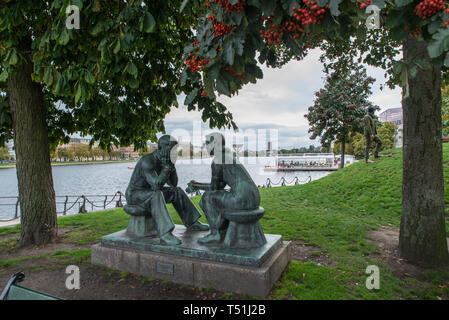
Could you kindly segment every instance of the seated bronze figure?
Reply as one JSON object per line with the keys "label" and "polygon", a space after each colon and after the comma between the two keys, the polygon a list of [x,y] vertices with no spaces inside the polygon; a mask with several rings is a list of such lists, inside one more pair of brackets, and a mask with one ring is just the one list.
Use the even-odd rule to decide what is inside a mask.
{"label": "seated bronze figure", "polygon": [[[132,216],[128,228],[128,233],[138,236],[145,236],[156,230],[162,244],[176,245],[182,242],[171,233],[175,227],[166,206],[166,203],[172,203],[176,211],[179,215],[184,225],[190,230],[204,231],[209,229],[207,225],[201,224],[198,220],[201,214],[183,190],[177,186],[178,182],[178,177],[174,163],[176,158],[177,141],[172,137],[168,135],[164,135],[158,141],[158,149],[152,153],[145,155],[137,162],[125,194],[127,203],[123,210]],[[141,216],[141,221],[136,218]]]}
{"label": "seated bronze figure", "polygon": [[[211,232],[206,236],[197,240],[201,244],[223,243],[227,247],[246,248],[260,247],[265,244],[266,240],[258,221],[264,215],[264,210],[260,206],[260,194],[256,185],[245,168],[225,145],[225,139],[221,133],[212,133],[206,137],[206,149],[210,155],[214,157],[211,165],[212,173],[211,183],[202,183],[192,180],[188,185],[187,192],[194,192],[201,189],[205,191],[199,203],[206,216]],[[226,186],[230,186],[230,190],[225,190]]]}

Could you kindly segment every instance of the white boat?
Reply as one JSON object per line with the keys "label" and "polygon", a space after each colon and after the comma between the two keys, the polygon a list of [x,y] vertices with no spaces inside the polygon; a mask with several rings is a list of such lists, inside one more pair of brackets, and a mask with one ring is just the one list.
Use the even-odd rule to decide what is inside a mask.
{"label": "white boat", "polygon": [[[333,153],[303,153],[301,154],[296,154],[276,155],[275,165],[269,165],[265,166],[264,170],[269,171],[333,171],[338,170],[340,155],[336,155]],[[357,161],[352,155],[345,155],[345,167]]]}

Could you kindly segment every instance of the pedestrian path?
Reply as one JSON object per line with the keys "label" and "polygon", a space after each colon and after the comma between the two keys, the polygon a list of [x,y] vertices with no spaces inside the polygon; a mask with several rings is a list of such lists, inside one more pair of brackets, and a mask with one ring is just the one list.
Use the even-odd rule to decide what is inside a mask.
{"label": "pedestrian path", "polygon": [[13,220],[5,222],[0,222],[0,228],[2,227],[13,226],[19,224],[20,224],[20,218],[18,218]]}

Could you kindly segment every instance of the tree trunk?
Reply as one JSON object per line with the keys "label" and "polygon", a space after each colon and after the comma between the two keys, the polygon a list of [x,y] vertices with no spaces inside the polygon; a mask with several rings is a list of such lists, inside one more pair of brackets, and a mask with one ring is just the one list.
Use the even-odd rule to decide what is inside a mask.
{"label": "tree trunk", "polygon": [[[420,70],[414,79],[408,79],[409,87],[409,95],[406,99],[403,93],[403,116],[404,120],[402,213],[400,231],[399,248],[400,256],[412,262],[430,266],[443,265],[449,263],[449,257],[446,239],[444,209],[444,195],[442,153],[441,86],[441,68],[433,67],[428,70]],[[418,49],[418,57],[429,60],[425,43],[409,36],[403,43],[404,57],[406,60],[412,48]]]}
{"label": "tree trunk", "polygon": [[55,241],[57,234],[57,226],[55,196],[52,175],[46,118],[47,110],[45,104],[41,85],[32,81],[33,64],[29,55],[23,52],[31,51],[29,44],[22,53],[28,60],[17,66],[15,74],[8,76],[8,97],[13,121],[14,139],[17,162],[16,161],[21,217],[21,231],[20,242],[22,246],[33,244],[40,245]]}
{"label": "tree trunk", "polygon": [[340,163],[339,168],[344,168],[345,154],[345,144],[346,142],[344,137],[341,141],[341,159]]}

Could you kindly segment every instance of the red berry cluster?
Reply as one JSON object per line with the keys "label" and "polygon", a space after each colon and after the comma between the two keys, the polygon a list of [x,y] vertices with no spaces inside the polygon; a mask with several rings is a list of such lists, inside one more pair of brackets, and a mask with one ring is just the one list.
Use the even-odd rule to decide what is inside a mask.
{"label": "red berry cluster", "polygon": [[417,15],[423,19],[425,19],[430,17],[437,13],[437,12],[445,10],[445,6],[446,0],[423,0],[415,7],[414,11]]}
{"label": "red berry cluster", "polygon": [[294,12],[293,16],[296,20],[301,22],[302,25],[307,27],[312,24],[320,23],[324,17],[325,12],[329,7],[328,3],[323,9],[313,0],[304,0],[305,6],[304,8],[298,8],[294,7],[292,8]]}
{"label": "red berry cluster", "polygon": [[287,21],[286,23],[285,21],[285,26],[289,32],[290,32],[294,33],[292,37],[295,39],[301,35],[299,34],[305,32],[305,31],[301,26],[301,24],[299,24],[293,21]]}
{"label": "red berry cluster", "polygon": [[234,67],[228,64],[225,68],[225,70],[229,71],[232,75],[238,78],[239,80],[243,80],[245,78],[245,74],[244,73],[240,74],[238,74],[238,72],[233,68]]}
{"label": "red berry cluster", "polygon": [[197,72],[201,70],[205,70],[207,64],[209,64],[211,60],[209,59],[196,60],[195,56],[191,53],[189,53],[189,56],[191,59],[186,60],[186,63],[191,70],[193,72]]}
{"label": "red berry cluster", "polygon": [[415,29],[410,31],[410,35],[413,37],[418,38],[421,33],[421,28],[417,28]]}
{"label": "red berry cluster", "polygon": [[207,20],[212,21],[214,30],[214,36],[217,37],[230,33],[235,27],[227,26],[222,23],[219,22],[217,18],[217,17],[211,15],[209,16],[208,16]]}
{"label": "red berry cluster", "polygon": [[203,90],[201,93],[202,96],[204,97],[208,97],[207,93]]}
{"label": "red berry cluster", "polygon": [[236,4],[232,5],[228,0],[206,0],[205,6],[209,8],[211,2],[217,4],[229,12],[239,12],[243,10],[245,5],[246,5],[246,0],[239,0]]}
{"label": "red berry cluster", "polygon": [[194,46],[200,45],[200,42],[196,39],[198,38],[194,38],[193,45]]}
{"label": "red berry cluster", "polygon": [[368,6],[371,5],[372,1],[371,3],[371,0],[362,0],[359,2],[361,2],[360,4],[360,8],[363,9]]}
{"label": "red berry cluster", "polygon": [[277,45],[283,35],[285,30],[285,26],[279,26],[273,23],[272,24],[272,20],[273,16],[267,17],[264,16],[262,17],[265,21],[266,25],[269,25],[265,31],[264,30],[260,30],[260,36],[261,38],[265,38],[268,44],[272,44]]}

